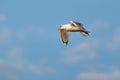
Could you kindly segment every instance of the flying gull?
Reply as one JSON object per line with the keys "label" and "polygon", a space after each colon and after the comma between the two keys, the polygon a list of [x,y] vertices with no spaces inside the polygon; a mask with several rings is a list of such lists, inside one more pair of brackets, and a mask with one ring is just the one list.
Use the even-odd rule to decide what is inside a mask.
{"label": "flying gull", "polygon": [[62,40],[64,45],[67,45],[69,37],[69,32],[80,32],[83,36],[87,37],[85,36],[89,35],[89,31],[86,30],[81,23],[74,21],[70,21],[70,24],[61,25],[58,29],[60,31],[61,37]]}

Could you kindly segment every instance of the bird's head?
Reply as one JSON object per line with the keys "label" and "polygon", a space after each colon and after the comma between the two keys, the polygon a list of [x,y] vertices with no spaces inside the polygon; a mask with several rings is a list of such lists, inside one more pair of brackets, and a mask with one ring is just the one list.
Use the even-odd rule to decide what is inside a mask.
{"label": "bird's head", "polygon": [[61,24],[58,29],[59,31],[62,26]]}

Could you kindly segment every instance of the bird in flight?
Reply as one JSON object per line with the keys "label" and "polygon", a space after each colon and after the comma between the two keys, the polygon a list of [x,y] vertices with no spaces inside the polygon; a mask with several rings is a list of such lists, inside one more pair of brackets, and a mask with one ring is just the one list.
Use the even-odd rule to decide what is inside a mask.
{"label": "bird in flight", "polygon": [[58,29],[60,32],[62,41],[64,45],[67,45],[69,37],[69,32],[79,32],[84,36],[86,37],[88,35],[89,37],[89,31],[86,30],[81,23],[74,21],[70,21],[70,24],[61,25]]}

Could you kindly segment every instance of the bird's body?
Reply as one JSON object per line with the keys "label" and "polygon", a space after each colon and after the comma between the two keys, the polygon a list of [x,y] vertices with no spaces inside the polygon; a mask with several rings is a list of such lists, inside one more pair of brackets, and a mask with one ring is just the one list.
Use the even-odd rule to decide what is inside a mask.
{"label": "bird's body", "polygon": [[67,45],[69,36],[69,32],[79,32],[84,36],[86,36],[86,34],[89,35],[89,32],[85,29],[81,23],[75,21],[71,21],[71,23],[69,24],[61,25],[59,28],[61,35],[62,40],[65,45]]}
{"label": "bird's body", "polygon": [[66,25],[62,25],[59,29],[61,29],[65,30],[69,32],[75,32],[79,31],[79,27],[76,27],[70,24],[64,24]]}

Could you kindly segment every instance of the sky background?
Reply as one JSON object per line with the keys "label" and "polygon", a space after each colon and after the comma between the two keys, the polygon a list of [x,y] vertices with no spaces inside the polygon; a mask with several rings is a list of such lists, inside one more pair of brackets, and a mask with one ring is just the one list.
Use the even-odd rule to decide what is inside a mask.
{"label": "sky background", "polygon": [[[0,0],[0,80],[120,80],[120,0]],[[68,45],[64,46],[61,40],[59,32],[58,27],[63,24],[68,24],[70,20],[74,20],[82,23],[86,29],[90,31],[90,36],[86,37],[83,36],[79,33],[70,33],[70,39]]]}

